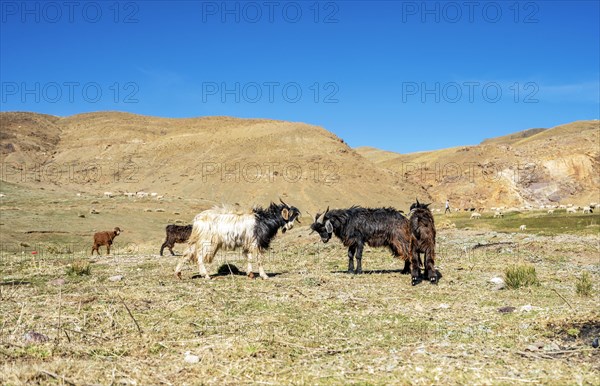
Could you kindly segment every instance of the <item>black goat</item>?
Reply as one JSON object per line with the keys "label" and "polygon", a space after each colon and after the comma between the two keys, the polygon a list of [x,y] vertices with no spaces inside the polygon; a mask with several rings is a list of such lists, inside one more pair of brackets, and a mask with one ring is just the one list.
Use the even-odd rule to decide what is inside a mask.
{"label": "black goat", "polygon": [[[434,219],[429,207],[430,204],[421,204],[417,198],[416,202],[411,205],[408,217],[411,231],[414,237],[414,247],[411,252],[416,255],[410,261],[417,261],[419,264],[410,266],[411,274],[413,278],[420,275],[420,254],[424,253],[424,269],[425,277],[433,284],[437,283],[437,274],[435,270],[435,245],[436,233]],[[404,271],[408,269],[408,264],[405,264]]]}
{"label": "black goat", "polygon": [[161,246],[160,251],[160,256],[163,256],[163,252],[165,247],[167,247],[171,253],[172,256],[176,256],[172,249],[176,243],[183,243],[187,242],[189,238],[192,231],[192,225],[187,225],[183,226],[171,224],[166,226],[166,239]]}
{"label": "black goat", "polygon": [[[401,212],[391,208],[365,208],[354,206],[347,209],[326,210],[324,214],[317,214],[314,222],[311,226],[312,231],[319,233],[322,241],[327,244],[334,233],[348,249],[348,273],[362,274],[362,253],[365,244],[374,247],[388,247],[395,257],[399,257],[405,261],[418,258],[418,254],[411,252],[414,239],[408,220]],[[413,276],[413,284],[417,283],[419,278]],[[356,270],[354,268],[354,257],[357,263]],[[418,267],[419,261],[411,262]]]}

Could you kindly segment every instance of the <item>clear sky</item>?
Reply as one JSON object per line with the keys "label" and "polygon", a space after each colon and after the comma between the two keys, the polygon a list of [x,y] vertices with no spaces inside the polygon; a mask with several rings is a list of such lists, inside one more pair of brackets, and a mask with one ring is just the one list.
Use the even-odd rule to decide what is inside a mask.
{"label": "clear sky", "polygon": [[319,2],[125,1],[43,1],[29,2],[1,0],[1,111],[32,111],[62,116],[91,111],[114,110],[166,117],[190,117],[214,115],[269,118],[318,124],[340,136],[351,146],[372,146],[403,153],[477,143],[487,138],[535,127],[550,127],[575,120],[598,119],[600,106],[600,1],[396,1],[374,2],[344,1]]}

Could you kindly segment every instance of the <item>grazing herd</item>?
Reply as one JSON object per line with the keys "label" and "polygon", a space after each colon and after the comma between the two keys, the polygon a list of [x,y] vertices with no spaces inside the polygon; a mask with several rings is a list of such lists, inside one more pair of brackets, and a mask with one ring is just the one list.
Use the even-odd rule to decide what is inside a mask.
{"label": "grazing herd", "polygon": [[[384,208],[367,208],[355,206],[345,209],[327,209],[322,213],[317,213],[310,227],[312,233],[317,233],[325,244],[335,235],[348,250],[348,273],[363,274],[362,259],[365,246],[388,248],[394,257],[404,261],[403,274],[411,274],[412,285],[418,284],[423,278],[434,284],[438,282],[438,273],[435,269],[435,247],[436,233],[433,215],[428,204],[422,204],[417,200],[411,206],[408,214],[390,207]],[[188,243],[188,247],[176,267],[175,274],[180,280],[183,266],[189,261],[197,264],[200,275],[207,279],[211,278],[204,263],[210,264],[219,250],[241,250],[247,259],[249,277],[253,277],[252,262],[257,262],[260,278],[269,278],[263,267],[263,256],[280,229],[282,233],[293,228],[296,222],[300,223],[301,212],[298,208],[288,205],[280,199],[280,204],[271,203],[267,208],[258,207],[245,211],[227,206],[215,207],[197,214],[192,225],[181,226],[172,224],[166,227],[166,238],[160,249],[161,257],[166,247],[174,257],[173,247],[177,243]],[[99,253],[99,246],[106,246],[108,254],[115,237],[123,231],[116,226],[115,230],[95,233],[92,251]],[[494,218],[500,218],[504,216],[500,208],[495,208]],[[479,219],[482,215],[473,209],[470,219]],[[583,213],[593,213],[592,206],[583,207]],[[576,213],[576,207],[566,207],[567,213]],[[521,225],[518,230],[523,231],[527,229],[525,225]],[[549,209],[548,214],[554,213],[554,209]]]}

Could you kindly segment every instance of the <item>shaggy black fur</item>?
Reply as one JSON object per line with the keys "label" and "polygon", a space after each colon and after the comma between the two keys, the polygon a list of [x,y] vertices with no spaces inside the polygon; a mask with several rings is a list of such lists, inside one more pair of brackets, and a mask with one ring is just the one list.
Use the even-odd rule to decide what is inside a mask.
{"label": "shaggy black fur", "polygon": [[296,207],[287,205],[282,200],[280,204],[271,203],[268,208],[256,207],[253,210],[256,220],[256,224],[254,230],[254,235],[256,238],[259,249],[261,252],[268,249],[272,240],[275,236],[280,228],[284,234],[297,220],[300,224],[299,218],[301,213]]}
{"label": "shaggy black fur", "polygon": [[[432,283],[437,283],[437,274],[435,270],[435,245],[436,233],[434,219],[429,207],[430,204],[423,204],[416,200],[416,203],[411,204],[409,218],[411,231],[414,237],[415,243],[415,247],[412,252],[417,256],[413,256],[412,261],[421,261],[420,254],[424,253],[424,269],[425,277]],[[420,275],[420,266],[412,264],[411,271],[411,276]],[[406,264],[404,270],[408,270]]]}
{"label": "shaggy black fur", "polygon": [[[346,209],[327,210],[324,214],[318,214],[310,228],[319,234],[323,242],[327,243],[334,233],[348,249],[348,273],[362,274],[362,253],[365,244],[374,247],[388,247],[395,257],[399,257],[406,261],[412,257],[410,251],[412,234],[406,217],[399,211],[393,208],[364,208],[356,206]],[[356,270],[354,268],[354,257],[357,263]]]}
{"label": "shaggy black fur", "polygon": [[187,242],[191,234],[193,226],[191,225],[187,225],[183,226],[171,224],[166,226],[166,238],[165,242],[161,245],[160,252],[160,256],[163,256],[163,252],[165,247],[167,247],[171,253],[172,256],[176,256],[175,255],[172,248],[174,247],[175,243],[183,243]]}

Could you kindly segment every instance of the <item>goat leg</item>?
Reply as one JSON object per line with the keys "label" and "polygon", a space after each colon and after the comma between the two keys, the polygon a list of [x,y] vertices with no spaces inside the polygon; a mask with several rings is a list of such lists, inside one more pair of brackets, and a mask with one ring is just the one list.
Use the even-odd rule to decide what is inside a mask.
{"label": "goat leg", "polygon": [[435,261],[434,263],[435,255],[435,251],[431,248],[430,248],[426,251],[425,256],[425,271],[427,279],[433,284],[437,284],[437,274],[435,270]]}
{"label": "goat leg", "polygon": [[411,282],[413,286],[417,285],[421,280],[420,273],[420,260],[419,253],[415,245],[414,247],[414,244],[411,248],[411,278],[412,278]]}
{"label": "goat leg", "polygon": [[363,244],[358,244],[356,251],[355,258],[356,256],[357,267],[355,273],[356,274],[361,274],[363,273],[362,268],[362,260]]}
{"label": "goat leg", "polygon": [[353,245],[354,246],[350,246],[348,250],[348,271],[346,271],[350,274],[353,274],[354,272],[354,256],[356,249],[357,248]]}

